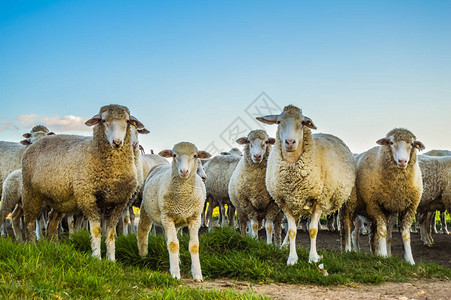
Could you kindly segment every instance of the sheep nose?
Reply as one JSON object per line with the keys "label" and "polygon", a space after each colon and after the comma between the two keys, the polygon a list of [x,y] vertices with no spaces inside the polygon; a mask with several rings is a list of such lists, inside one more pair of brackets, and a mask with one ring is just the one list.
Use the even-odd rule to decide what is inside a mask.
{"label": "sheep nose", "polygon": [[405,166],[407,164],[407,160],[403,159],[398,159],[398,164],[402,166]]}
{"label": "sheep nose", "polygon": [[180,173],[182,177],[187,177],[189,172],[187,169],[183,169],[179,171],[181,172]]}
{"label": "sheep nose", "polygon": [[206,176],[202,176],[201,178],[203,182],[205,182],[207,178]]}
{"label": "sheep nose", "polygon": [[122,141],[120,140],[113,140],[113,145],[117,148],[118,148],[122,145]]}
{"label": "sheep nose", "polygon": [[294,146],[295,144],[295,140],[293,139],[286,139],[285,142],[286,145],[289,146]]}
{"label": "sheep nose", "polygon": [[254,160],[259,161],[261,160],[261,155],[259,154],[255,154],[254,156]]}

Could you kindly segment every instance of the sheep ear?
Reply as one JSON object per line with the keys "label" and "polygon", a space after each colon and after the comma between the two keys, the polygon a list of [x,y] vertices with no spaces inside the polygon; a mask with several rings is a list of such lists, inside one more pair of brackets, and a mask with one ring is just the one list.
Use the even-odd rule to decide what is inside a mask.
{"label": "sheep ear", "polygon": [[388,145],[390,142],[391,141],[387,138],[383,138],[381,139],[380,139],[377,141],[375,142],[379,145]]}
{"label": "sheep ear", "polygon": [[270,137],[268,140],[268,144],[274,145],[276,140],[275,139]]}
{"label": "sheep ear", "polygon": [[276,124],[279,117],[279,115],[266,115],[268,116],[259,117],[255,118],[259,121],[266,124]]}
{"label": "sheep ear", "polygon": [[30,133],[26,133],[22,135],[24,136],[22,137],[27,138],[31,138],[32,135]]}
{"label": "sheep ear", "polygon": [[421,151],[425,150],[425,147],[423,143],[419,141],[415,141],[414,143],[414,147]]}
{"label": "sheep ear", "polygon": [[228,152],[222,152],[219,154],[224,155],[230,155],[230,153]]}
{"label": "sheep ear", "polygon": [[165,149],[167,150],[163,150],[158,153],[159,156],[163,157],[168,158],[173,156],[173,154],[172,150],[171,150]]}
{"label": "sheep ear", "polygon": [[145,153],[144,149],[142,145],[139,145],[138,148],[141,152],[142,154],[146,154]]}
{"label": "sheep ear", "polygon": [[199,159],[207,159],[211,157],[211,154],[207,153],[209,152],[203,151],[198,151],[198,153],[197,154]]}
{"label": "sheep ear", "polygon": [[30,145],[31,143],[32,142],[28,139],[27,139],[20,141],[20,144],[25,145]]}
{"label": "sheep ear", "polygon": [[101,116],[100,114],[96,114],[96,115],[92,117],[92,118],[85,122],[85,125],[90,126],[92,126],[98,124],[101,120]]}
{"label": "sheep ear", "polygon": [[307,127],[311,129],[317,129],[317,128],[314,124],[313,122],[309,117],[303,116],[303,119],[302,124]]}
{"label": "sheep ear", "polygon": [[135,124],[132,125],[134,125],[139,129],[144,129],[145,126],[135,117],[131,115],[130,116],[130,122]]}
{"label": "sheep ear", "polygon": [[247,144],[249,143],[249,139],[248,141],[247,137],[240,137],[242,138],[238,138],[236,141],[236,143],[240,144],[241,145]]}
{"label": "sheep ear", "polygon": [[55,133],[54,132],[50,132],[46,135],[55,135]]}
{"label": "sheep ear", "polygon": [[145,128],[141,129],[139,129],[137,130],[139,134],[147,134],[151,132]]}

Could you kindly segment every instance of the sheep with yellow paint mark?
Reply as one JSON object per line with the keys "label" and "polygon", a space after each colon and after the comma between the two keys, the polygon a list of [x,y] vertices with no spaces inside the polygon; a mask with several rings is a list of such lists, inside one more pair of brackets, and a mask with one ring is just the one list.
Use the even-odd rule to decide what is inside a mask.
{"label": "sheep with yellow paint mark", "polygon": [[290,251],[287,264],[294,265],[298,260],[295,244],[297,223],[300,217],[306,215],[311,216],[309,231],[311,238],[309,261],[316,262],[320,260],[316,247],[316,242],[319,219],[323,213],[327,215],[339,209],[353,194],[355,183],[355,167],[354,158],[350,150],[341,140],[334,136],[326,134],[311,134],[311,129],[317,129],[311,119],[303,115],[301,110],[297,106],[289,105],[284,108],[282,113],[278,115],[270,115],[256,118],[262,122],[268,124],[277,124],[276,142],[269,156],[266,174],[266,186],[270,195],[282,209],[288,221],[288,233],[283,244],[290,243]]}
{"label": "sheep with yellow paint mark", "polygon": [[201,177],[196,173],[199,159],[209,158],[210,154],[204,151],[199,151],[193,143],[182,142],[175,145],[172,150],[164,150],[159,153],[160,157],[173,157],[172,165],[158,165],[152,169],[145,180],[143,192],[143,200],[141,205],[140,220],[138,226],[138,245],[139,255],[144,256],[148,255],[148,234],[153,223],[162,226],[165,232],[169,254],[171,275],[175,278],[180,278],[179,256],[179,242],[177,236],[177,232],[180,228],[188,226],[190,238],[189,247],[192,263],[192,273],[194,281],[198,282],[202,281],[202,275],[199,257],[199,240],[198,233],[201,222],[201,214],[206,196],[205,186]]}
{"label": "sheep with yellow paint mark", "polygon": [[40,209],[44,203],[52,208],[52,213],[49,217],[48,232],[49,236],[55,236],[57,225],[65,214],[74,214],[80,212],[89,220],[91,233],[91,246],[93,256],[100,258],[101,254],[101,217],[105,215],[107,224],[107,237],[114,237],[106,241],[108,259],[114,261],[115,257],[114,231],[119,217],[137,187],[137,171],[132,148],[130,123],[135,122],[140,129],[145,126],[131,115],[127,107],[119,105],[108,105],[100,108],[100,112],[84,123],[88,126],[93,126],[93,136],[60,135],[50,136],[39,140],[28,147],[24,154],[22,163],[23,185],[23,207],[27,232],[29,240],[35,240],[35,219]]}
{"label": "sheep with yellow paint mark", "polygon": [[266,176],[267,162],[271,147],[275,142],[275,138],[270,138],[264,130],[254,130],[249,133],[247,137],[243,137],[236,140],[238,144],[245,145],[244,150],[244,154],[241,158],[232,175],[229,183],[228,190],[230,200],[236,209],[241,232],[245,234],[249,223],[249,234],[254,237],[258,237],[258,230],[263,220],[265,220],[265,224],[267,243],[270,244],[273,242],[273,232],[275,235],[275,244],[280,244],[281,240],[281,223],[284,215],[280,208],[271,197],[266,189],[265,180]]}
{"label": "sheep with yellow paint mark", "polygon": [[377,141],[378,146],[371,149],[357,157],[356,186],[357,195],[356,204],[348,204],[345,208],[352,217],[356,215],[357,207],[363,208],[372,222],[372,229],[371,244],[373,251],[382,256],[389,256],[391,252],[391,241],[393,225],[398,214],[401,218],[400,223],[403,243],[405,252],[404,257],[407,262],[414,264],[410,243],[410,228],[422,195],[423,188],[422,177],[417,156],[417,150],[424,150],[424,146],[409,130],[402,128],[394,128],[384,137]]}

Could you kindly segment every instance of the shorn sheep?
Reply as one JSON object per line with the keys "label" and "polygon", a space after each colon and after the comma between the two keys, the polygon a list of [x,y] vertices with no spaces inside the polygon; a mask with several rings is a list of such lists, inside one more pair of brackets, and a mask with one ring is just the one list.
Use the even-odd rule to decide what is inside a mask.
{"label": "shorn sheep", "polygon": [[208,227],[210,231],[212,227],[211,217],[213,208],[219,204],[221,221],[221,226],[225,226],[225,205],[228,205],[227,214],[229,226],[235,228],[234,218],[235,212],[235,208],[230,200],[228,190],[229,182],[234,170],[241,158],[241,155],[236,155],[240,152],[233,150],[228,154],[216,155],[204,164],[205,172],[207,176],[207,180],[205,181],[205,185],[207,193],[207,201],[209,204],[206,214]]}
{"label": "shorn sheep", "polygon": [[274,231],[276,244],[280,244],[281,230],[281,223],[284,215],[280,208],[271,197],[266,189],[265,181],[267,162],[271,147],[275,142],[275,138],[270,138],[264,130],[254,130],[249,133],[247,137],[243,137],[236,140],[237,144],[244,145],[244,154],[234,171],[229,183],[228,189],[231,202],[236,209],[241,232],[242,234],[246,233],[247,226],[250,220],[250,234],[254,237],[258,237],[258,230],[263,220],[265,220],[265,224],[267,243],[271,245]]}
{"label": "shorn sheep", "polygon": [[423,184],[423,193],[417,209],[417,221],[419,224],[421,239],[425,245],[430,246],[434,243],[432,236],[431,226],[435,226],[436,210],[440,210],[451,209],[451,156],[446,156],[438,157],[426,155],[421,155],[417,157],[421,171]]}
{"label": "shorn sheep", "polygon": [[41,139],[29,146],[23,156],[23,207],[27,232],[29,240],[35,240],[35,219],[44,202],[53,209],[49,216],[48,233],[51,237],[55,235],[57,226],[66,213],[71,214],[81,211],[90,222],[91,246],[94,256],[100,258],[101,254],[101,215],[105,216],[108,224],[106,241],[107,255],[108,260],[115,260],[115,227],[119,217],[137,187],[137,171],[134,161],[131,137],[130,123],[136,124],[138,128],[144,128],[143,124],[133,117],[125,106],[117,105],[109,105],[101,107],[100,112],[84,123],[93,127],[93,137],[66,135],[57,135]]}
{"label": "shorn sheep", "polygon": [[[408,129],[396,128],[387,133],[386,137],[382,138],[377,141],[380,146],[375,147],[360,155],[357,159],[356,186],[357,194],[356,205],[349,205],[345,208],[351,211],[363,206],[372,223],[372,234],[371,239],[372,249],[382,256],[389,256],[390,252],[392,227],[397,215],[399,215],[403,243],[405,252],[404,257],[407,262],[414,264],[410,243],[410,227],[422,194],[423,187],[420,169],[417,158],[417,149],[423,150],[424,146]],[[350,214],[355,216],[354,211]]]}
{"label": "shorn sheep", "polygon": [[298,107],[291,105],[285,107],[280,115],[270,115],[256,118],[262,122],[268,124],[277,124],[276,142],[268,158],[266,177],[266,185],[269,193],[285,214],[288,221],[288,233],[283,244],[289,241],[290,251],[287,264],[294,265],[298,260],[295,244],[297,224],[300,217],[304,215],[311,215],[309,234],[311,240],[309,258],[309,262],[316,262],[320,260],[316,247],[316,241],[318,230],[318,222],[322,214],[327,215],[339,209],[350,197],[355,185],[355,169],[354,158],[348,147],[337,137],[326,134],[311,134],[311,129],[317,129],[311,119],[303,115]]}
{"label": "shorn sheep", "polygon": [[198,233],[201,222],[201,213],[206,196],[205,186],[202,180],[196,173],[198,159],[209,158],[210,154],[204,151],[199,151],[193,143],[182,142],[175,145],[172,150],[164,150],[159,153],[162,157],[173,157],[172,165],[157,165],[149,174],[145,182],[143,193],[143,199],[138,227],[138,243],[139,255],[144,256],[148,255],[148,234],[152,223],[162,226],[165,232],[169,254],[171,275],[175,278],[180,278],[179,257],[179,242],[177,236],[177,230],[188,225],[190,238],[189,245],[189,251],[191,255],[193,279],[198,282],[202,281],[202,276],[199,255],[199,244]]}

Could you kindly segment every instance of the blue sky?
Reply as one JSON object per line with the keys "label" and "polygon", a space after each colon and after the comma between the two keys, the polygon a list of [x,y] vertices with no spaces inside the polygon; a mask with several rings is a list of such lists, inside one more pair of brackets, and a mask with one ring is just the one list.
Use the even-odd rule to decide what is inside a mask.
{"label": "blue sky", "polygon": [[[394,127],[407,127],[430,149],[451,149],[451,1],[149,1],[0,1],[0,140],[19,141],[34,123],[44,123],[56,133],[71,133],[89,135],[92,131],[82,123],[96,113],[102,105],[116,103],[128,106],[132,113],[147,126],[151,133],[141,138],[145,149],[163,150],[183,140],[194,142],[200,149],[214,144],[218,150],[226,150],[232,144],[233,136],[224,133],[234,129],[241,133],[259,126],[245,111],[252,104],[251,110],[265,112],[260,104],[271,99],[272,106],[281,108],[288,104],[298,105],[316,123],[319,132],[331,133],[343,139],[354,152],[360,152],[374,146],[376,141]],[[268,132],[273,135],[276,129],[267,125]]]}

